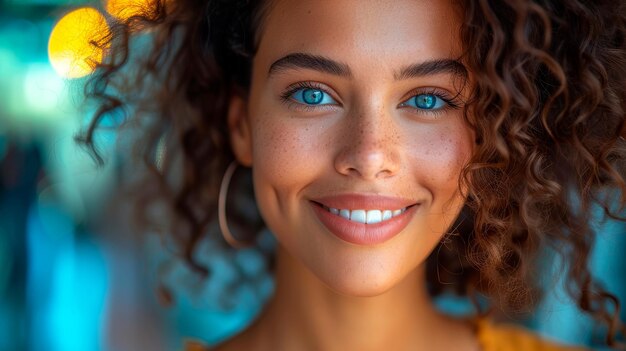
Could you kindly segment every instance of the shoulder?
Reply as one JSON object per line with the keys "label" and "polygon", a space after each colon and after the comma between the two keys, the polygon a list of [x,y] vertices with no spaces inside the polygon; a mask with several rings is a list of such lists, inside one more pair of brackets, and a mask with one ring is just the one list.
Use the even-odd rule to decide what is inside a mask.
{"label": "shoulder", "polygon": [[494,324],[492,321],[482,320],[478,322],[478,331],[477,335],[483,351],[524,351],[528,350],[545,351],[580,351],[587,350],[583,347],[567,345],[562,344],[547,339],[522,327],[506,324]]}
{"label": "shoulder", "polygon": [[[547,339],[522,327],[508,324],[496,324],[488,320],[480,320],[476,322],[478,340],[481,347],[481,351],[581,351],[589,350],[583,347],[567,345],[562,344]],[[193,340],[187,340],[182,351],[201,351],[238,350],[239,348],[232,344],[232,340],[215,348],[210,348],[205,344],[201,342]]]}

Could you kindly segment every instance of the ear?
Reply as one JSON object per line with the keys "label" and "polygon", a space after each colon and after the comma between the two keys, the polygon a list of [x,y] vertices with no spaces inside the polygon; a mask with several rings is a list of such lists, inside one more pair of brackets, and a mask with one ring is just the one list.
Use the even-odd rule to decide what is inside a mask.
{"label": "ear", "polygon": [[239,94],[232,94],[229,103],[227,119],[232,150],[238,162],[243,166],[252,167],[252,141],[251,128],[247,108],[247,102],[244,97]]}

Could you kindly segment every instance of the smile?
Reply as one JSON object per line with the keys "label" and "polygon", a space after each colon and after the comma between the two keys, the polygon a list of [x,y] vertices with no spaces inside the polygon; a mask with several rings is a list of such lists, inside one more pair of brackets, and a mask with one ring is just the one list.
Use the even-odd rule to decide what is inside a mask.
{"label": "smile", "polygon": [[355,210],[343,209],[332,208],[322,205],[324,209],[333,214],[349,220],[361,223],[368,224],[373,224],[382,222],[386,221],[403,213],[407,208],[398,209],[394,210],[367,210],[359,209]]}
{"label": "smile", "polygon": [[380,244],[399,234],[409,223],[421,205],[410,200],[375,195],[345,194],[315,199],[310,202],[319,221],[332,235],[348,243],[367,246]]}

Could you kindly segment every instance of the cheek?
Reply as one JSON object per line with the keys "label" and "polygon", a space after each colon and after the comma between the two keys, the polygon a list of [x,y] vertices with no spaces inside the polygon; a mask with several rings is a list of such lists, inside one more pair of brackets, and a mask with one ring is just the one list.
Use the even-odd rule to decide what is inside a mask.
{"label": "cheek", "polygon": [[[282,245],[298,257],[308,255],[306,249],[297,249],[310,247],[311,243],[301,236],[293,235],[294,228],[300,228],[303,211],[299,197],[303,191],[320,179],[328,169],[332,152],[327,149],[330,145],[327,135],[319,125],[313,125],[313,121],[291,118],[283,114],[269,113],[259,115],[253,126],[253,173],[254,189],[259,210],[266,223]],[[315,236],[307,236],[314,238],[320,239]]]}
{"label": "cheek", "polygon": [[458,189],[458,181],[461,170],[468,160],[471,154],[471,139],[466,128],[462,126],[452,125],[439,128],[423,129],[414,132],[409,142],[410,158],[414,168],[413,172],[419,177],[418,181],[435,195],[439,191],[454,191]]}
{"label": "cheek", "polygon": [[287,193],[312,181],[322,169],[328,153],[324,151],[326,143],[319,128],[306,121],[291,119],[287,116],[277,117],[268,114],[258,116],[253,129],[253,156],[254,170],[261,185],[270,185],[274,190]]}
{"label": "cheek", "polygon": [[427,248],[432,248],[449,229],[458,215],[465,201],[459,190],[459,178],[462,169],[471,156],[472,146],[470,133],[464,125],[452,125],[434,129],[429,132],[422,131],[413,139],[412,154],[413,171],[421,187],[429,193],[430,199],[427,209],[427,214],[419,225],[424,240],[428,240],[427,245],[423,242],[417,247],[422,247],[424,256],[428,254]]}

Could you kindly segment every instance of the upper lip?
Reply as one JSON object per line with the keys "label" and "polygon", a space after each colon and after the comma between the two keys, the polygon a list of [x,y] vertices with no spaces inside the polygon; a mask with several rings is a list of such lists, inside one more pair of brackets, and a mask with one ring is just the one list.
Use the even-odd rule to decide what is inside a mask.
{"label": "upper lip", "polygon": [[409,199],[397,197],[372,194],[345,193],[347,194],[340,194],[320,197],[311,199],[312,201],[330,208],[356,210],[356,209],[369,210],[393,210],[405,208],[418,203],[417,201]]}

